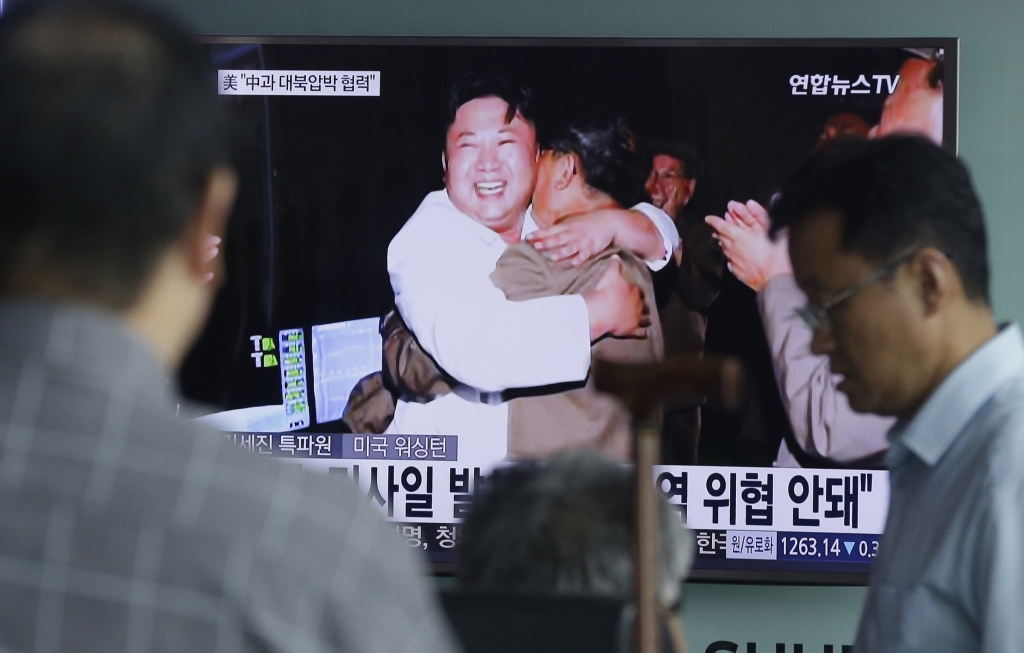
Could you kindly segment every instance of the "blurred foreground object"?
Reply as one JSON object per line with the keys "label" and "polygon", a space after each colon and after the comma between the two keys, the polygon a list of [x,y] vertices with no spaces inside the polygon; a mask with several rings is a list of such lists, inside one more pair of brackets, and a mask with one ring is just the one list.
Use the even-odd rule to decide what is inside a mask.
{"label": "blurred foreground object", "polygon": [[[473,653],[476,643],[498,645],[478,622],[494,621],[493,628],[508,628],[510,616],[499,611],[509,609],[523,618],[515,629],[526,629],[540,639],[579,651],[583,641],[595,642],[599,650],[628,642],[635,609],[628,603],[633,591],[633,538],[637,504],[635,471],[594,451],[561,452],[548,463],[529,462],[494,471],[489,489],[476,501],[463,527],[458,573],[461,596],[450,595],[445,602],[466,647]],[[679,607],[682,587],[693,557],[693,540],[677,513],[664,498],[657,497],[654,506],[666,524],[652,548],[658,561],[656,603],[666,632],[679,631],[673,614]],[[617,616],[600,627],[583,625],[609,610]],[[588,632],[581,643],[565,639],[563,629]],[[538,613],[532,600],[550,603],[554,614]],[[653,477],[648,476],[646,484],[653,487]],[[666,640],[679,641],[682,637],[670,636]]]}
{"label": "blurred foreground object", "polygon": [[[171,376],[202,327],[224,275],[218,250],[234,201],[238,178],[231,164],[230,121],[216,93],[206,56],[182,25],[138,2],[21,2],[0,19],[0,330],[4,344],[0,357],[0,509],[0,651],[296,652],[300,651],[449,652],[455,648],[417,559],[352,484],[267,460],[234,444],[214,429],[177,417],[181,400]],[[273,420],[273,407],[244,418]]]}
{"label": "blurred foreground object", "polygon": [[[742,366],[734,359],[714,357],[676,356],[656,364],[630,365],[596,361],[592,372],[596,389],[616,396],[625,403],[633,415],[637,488],[636,493],[636,521],[633,568],[634,598],[637,609],[634,650],[638,653],[656,653],[658,646],[658,605],[657,600],[658,564],[656,544],[659,540],[658,497],[653,482],[653,467],[659,462],[660,428],[657,418],[660,402],[666,398],[709,399],[730,407],[738,406],[742,385]],[[680,644],[685,652],[685,645],[680,628]]]}

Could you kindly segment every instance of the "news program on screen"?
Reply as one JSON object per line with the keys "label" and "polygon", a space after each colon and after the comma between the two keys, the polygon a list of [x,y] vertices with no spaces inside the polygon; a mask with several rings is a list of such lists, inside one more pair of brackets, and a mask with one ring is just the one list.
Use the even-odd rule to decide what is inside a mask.
{"label": "news program on screen", "polygon": [[[874,137],[902,123],[955,151],[956,41],[939,39],[722,41],[541,39],[344,39],[231,37],[204,39],[222,99],[241,117],[238,136],[240,191],[223,249],[227,272],[209,323],[180,373],[183,392],[203,408],[201,417],[247,450],[353,480],[407,542],[438,566],[455,561],[461,523],[477,488],[495,467],[524,459],[546,460],[562,450],[592,448],[629,463],[630,417],[618,402],[595,391],[588,367],[597,358],[643,363],[679,354],[734,357],[744,365],[743,399],[733,409],[697,397],[666,400],[661,411],[661,461],[652,479],[697,538],[694,576],[710,578],[866,577],[878,546],[888,503],[884,424],[843,413],[842,397],[815,391],[829,373],[820,362],[786,349],[802,337],[782,281],[758,282],[727,260],[708,215],[737,221],[736,202],[763,221],[786,176],[811,152],[837,139]],[[612,279],[641,288],[648,325],[633,334],[592,332],[586,297]],[[604,226],[601,210],[649,221],[652,255],[619,244]],[[558,226],[596,234],[596,252],[557,252]],[[830,440],[832,420],[846,425],[842,442]]]}

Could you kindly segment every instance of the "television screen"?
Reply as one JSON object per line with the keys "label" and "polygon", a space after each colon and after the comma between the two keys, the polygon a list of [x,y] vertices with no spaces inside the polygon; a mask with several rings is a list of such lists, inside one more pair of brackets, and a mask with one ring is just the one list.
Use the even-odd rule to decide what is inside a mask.
{"label": "television screen", "polygon": [[629,416],[587,384],[591,358],[645,362],[680,353],[737,356],[747,372],[740,409],[729,411],[691,397],[665,402],[661,464],[653,480],[696,536],[695,577],[860,582],[870,569],[887,510],[888,478],[883,468],[885,420],[851,415],[825,363],[806,352],[809,333],[793,322],[795,286],[725,257],[715,225],[740,225],[765,248],[764,215],[786,177],[806,155],[837,140],[912,131],[956,151],[956,39],[798,40],[452,39],[219,37],[204,39],[222,97],[239,114],[239,199],[220,253],[228,269],[208,325],[180,372],[184,395],[210,408],[202,418],[248,450],[350,478],[394,524],[399,536],[442,569],[456,560],[460,523],[477,487],[495,467],[520,459],[546,459],[562,450],[592,448],[629,462]]}

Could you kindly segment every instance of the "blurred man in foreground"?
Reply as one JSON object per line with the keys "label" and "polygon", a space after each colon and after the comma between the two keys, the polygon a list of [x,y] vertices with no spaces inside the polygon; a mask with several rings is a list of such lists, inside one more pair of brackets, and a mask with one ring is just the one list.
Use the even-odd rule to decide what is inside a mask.
{"label": "blurred man in foreground", "polygon": [[1024,611],[1024,381],[1024,342],[1018,325],[995,326],[990,304],[987,244],[982,211],[967,170],[954,156],[921,137],[894,136],[877,140],[840,142],[814,155],[788,180],[772,210],[772,230],[789,229],[789,252],[796,281],[810,302],[799,313],[813,331],[812,352],[829,357],[831,370],[842,378],[838,385],[855,411],[897,417],[887,458],[891,476],[891,504],[855,646],[860,653],[906,652],[1020,651],[1024,637],[1020,616]]}
{"label": "blurred man in foreground", "polygon": [[[593,453],[562,453],[544,466],[522,465],[494,472],[491,489],[477,500],[465,522],[459,553],[458,576],[459,586],[467,589],[588,594],[630,598],[632,594],[632,536],[635,513],[636,482],[633,471]],[[659,600],[665,609],[676,610],[693,555],[692,539],[682,525],[680,517],[659,494],[661,541]]]}
{"label": "blurred man in foreground", "polygon": [[222,235],[235,196],[236,176],[228,161],[227,126],[198,50],[179,26],[148,10],[123,4],[25,2],[0,21],[0,332],[5,344],[0,360],[0,524],[0,649],[12,651],[446,651],[452,643],[413,557],[354,488],[246,454],[217,433],[175,418],[176,397],[168,374],[181,360],[205,318],[223,270],[208,255],[209,237]]}

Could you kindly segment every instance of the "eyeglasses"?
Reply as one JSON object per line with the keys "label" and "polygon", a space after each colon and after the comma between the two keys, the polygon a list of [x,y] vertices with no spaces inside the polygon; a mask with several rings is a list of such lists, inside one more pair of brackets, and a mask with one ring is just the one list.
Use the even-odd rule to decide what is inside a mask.
{"label": "eyeglasses", "polygon": [[828,312],[841,303],[847,300],[871,284],[893,273],[901,266],[912,258],[919,250],[915,249],[902,254],[885,266],[877,270],[858,283],[819,305],[809,304],[796,310],[798,315],[812,331],[827,331],[831,329],[831,323]]}

